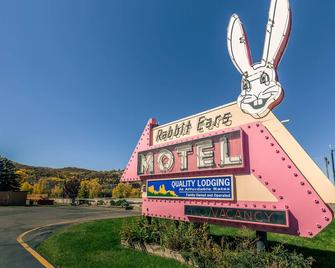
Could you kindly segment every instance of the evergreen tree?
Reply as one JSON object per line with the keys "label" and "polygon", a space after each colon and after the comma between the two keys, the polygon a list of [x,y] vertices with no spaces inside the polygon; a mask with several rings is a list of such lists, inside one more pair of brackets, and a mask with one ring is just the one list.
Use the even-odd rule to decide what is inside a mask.
{"label": "evergreen tree", "polygon": [[66,180],[63,187],[63,191],[67,197],[71,198],[71,204],[74,205],[75,205],[75,200],[78,194],[80,186],[80,182],[78,179],[72,178]]}
{"label": "evergreen tree", "polygon": [[8,158],[2,157],[0,155],[0,191],[19,191],[20,187],[19,177],[15,172],[15,167],[11,160],[6,159]]}

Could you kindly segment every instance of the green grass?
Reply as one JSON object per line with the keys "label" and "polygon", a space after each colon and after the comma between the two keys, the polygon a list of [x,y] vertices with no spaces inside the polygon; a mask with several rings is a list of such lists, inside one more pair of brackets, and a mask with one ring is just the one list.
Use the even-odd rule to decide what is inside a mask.
{"label": "green grass", "polygon": [[75,225],[57,232],[38,246],[37,250],[53,264],[60,267],[88,267],[92,268],[97,267],[113,267],[127,268],[150,267],[154,268],[159,267],[173,267],[177,268],[182,267],[187,267],[180,264],[176,261],[156,256],[152,256],[142,252],[123,248],[120,244],[120,240],[119,231],[123,223],[133,219],[128,218],[123,219],[117,219],[96,221],[92,222]]}
{"label": "green grass", "polygon": [[[176,267],[186,267],[176,261],[146,254],[134,250],[122,248],[120,242],[119,231],[122,225],[134,219],[135,218],[127,218],[123,219],[101,220],[72,226],[66,229],[57,232],[46,240],[38,247],[38,251],[51,262],[60,267],[121,267],[128,268],[137,267]],[[312,256],[316,261],[313,267],[335,267],[335,221],[313,239],[301,238],[292,236],[269,233],[268,238],[270,246],[279,242],[285,244],[288,249],[304,254],[305,257]],[[211,225],[211,232],[213,235],[238,236],[253,236],[255,232],[234,228]]]}
{"label": "green grass", "polygon": [[[305,257],[312,256],[316,261],[313,266],[316,267],[335,267],[335,220],[326,228],[319,234],[313,238],[303,238],[292,236],[272,233],[268,233],[269,246],[273,245],[279,242],[285,244],[285,247],[290,250],[294,250],[297,252],[302,253]],[[254,236],[255,232],[243,230],[236,228],[226,227],[222,227],[215,225],[211,225],[211,233],[219,236],[223,235],[228,236]]]}

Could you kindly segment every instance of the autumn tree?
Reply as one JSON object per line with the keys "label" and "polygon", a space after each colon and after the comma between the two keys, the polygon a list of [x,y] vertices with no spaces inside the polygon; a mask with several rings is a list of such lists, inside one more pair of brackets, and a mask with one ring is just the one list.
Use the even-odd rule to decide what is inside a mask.
{"label": "autumn tree", "polygon": [[22,183],[21,186],[20,190],[22,191],[26,191],[31,194],[33,191],[33,185],[32,185],[28,182],[26,181]]}
{"label": "autumn tree", "polygon": [[129,197],[137,198],[141,197],[141,190],[138,188],[132,188],[130,193]]}
{"label": "autumn tree", "polygon": [[80,183],[80,187],[78,195],[81,198],[89,198],[89,189],[88,180],[82,180]]}
{"label": "autumn tree", "polygon": [[7,158],[3,157],[0,156],[0,191],[18,191],[20,188],[19,176],[15,173],[15,167],[12,161],[8,160]]}
{"label": "autumn tree", "polygon": [[101,184],[100,184],[98,179],[97,178],[95,179],[82,180],[80,183],[80,187],[78,196],[82,198],[95,198],[99,196],[101,194],[102,188]]}
{"label": "autumn tree", "polygon": [[125,198],[129,197],[132,189],[132,186],[128,183],[119,183],[112,191],[112,197],[119,198]]}
{"label": "autumn tree", "polygon": [[79,180],[74,178],[69,178],[71,179],[67,179],[64,184],[63,189],[64,194],[70,198],[71,198],[71,205],[75,205],[75,200],[78,194],[80,186],[80,182]]}
{"label": "autumn tree", "polygon": [[49,194],[49,192],[50,192],[48,188],[47,181],[46,179],[40,179],[38,182],[33,185],[33,194]]}
{"label": "autumn tree", "polygon": [[21,183],[28,182],[29,178],[29,175],[26,170],[22,169],[17,169],[15,172],[16,174],[19,178],[21,182]]}
{"label": "autumn tree", "polygon": [[99,182],[98,179],[93,179],[89,181],[89,198],[94,198],[99,196],[102,190],[102,187]]}
{"label": "autumn tree", "polygon": [[62,195],[62,189],[59,185],[55,185],[55,187],[51,189],[51,196],[57,198],[61,197]]}

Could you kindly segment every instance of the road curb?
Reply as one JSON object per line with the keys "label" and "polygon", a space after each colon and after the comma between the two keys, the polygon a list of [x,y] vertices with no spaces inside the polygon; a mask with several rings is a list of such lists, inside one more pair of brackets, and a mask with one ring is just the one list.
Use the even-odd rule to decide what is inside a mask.
{"label": "road curb", "polygon": [[24,242],[23,238],[28,234],[35,231],[40,229],[44,227],[42,226],[43,227],[38,227],[27,231],[21,234],[17,237],[17,242],[26,250],[38,261],[46,268],[53,268],[55,267],[51,264],[43,257],[26,243]]}
{"label": "road curb", "polygon": [[65,225],[76,224],[92,221],[98,220],[122,218],[138,216],[135,214],[133,215],[127,215],[112,217],[110,215],[101,217],[85,219],[79,219],[71,221],[67,221],[49,224],[34,228],[26,231],[20,234],[16,239],[18,243],[36,259],[42,265],[46,268],[54,268],[56,267],[49,262],[42,256],[24,241],[24,237],[31,233],[41,229],[53,226],[61,225]]}

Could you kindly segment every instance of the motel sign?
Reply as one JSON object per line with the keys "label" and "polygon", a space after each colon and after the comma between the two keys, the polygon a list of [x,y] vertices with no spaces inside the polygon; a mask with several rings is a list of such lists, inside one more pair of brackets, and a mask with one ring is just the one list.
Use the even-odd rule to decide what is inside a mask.
{"label": "motel sign", "polygon": [[[153,149],[145,152],[140,152],[138,156],[138,174],[142,175],[191,172],[189,171],[196,171],[200,172],[201,169],[209,168],[213,169],[222,169],[234,167],[241,167],[243,163],[242,156],[242,144],[241,131],[239,130],[233,132],[220,135],[215,135],[207,139],[201,139],[183,143],[177,146],[168,146],[158,150]],[[232,151],[236,155],[231,155],[230,151]],[[194,150],[195,154],[192,153]]]}
{"label": "motel sign", "polygon": [[285,49],[289,37],[291,22],[291,13],[288,0],[271,0],[269,18],[267,25],[263,55],[260,63],[254,64],[251,59],[246,34],[238,16],[234,14],[229,22],[227,38],[228,50],[233,64],[242,75],[241,90],[236,102],[225,105],[160,126],[155,119],[149,119],[122,176],[121,181],[126,182],[141,181],[143,186],[142,201],[142,215],[182,221],[207,222],[215,224],[239,227],[244,226],[259,231],[280,233],[306,237],[314,237],[332,221],[334,216],[328,204],[335,203],[335,188],[315,163],[273,113],[272,109],[280,103],[283,97],[283,89],[278,80],[277,67]]}

